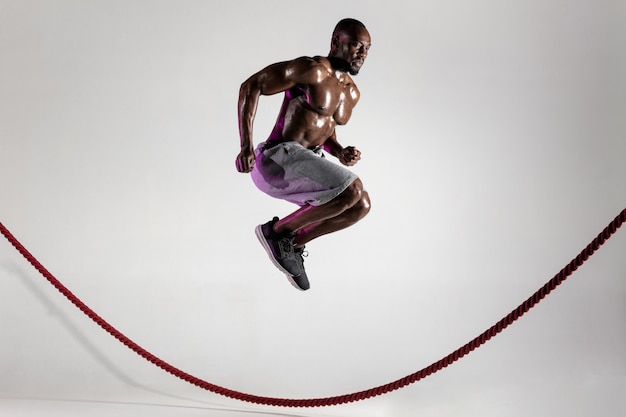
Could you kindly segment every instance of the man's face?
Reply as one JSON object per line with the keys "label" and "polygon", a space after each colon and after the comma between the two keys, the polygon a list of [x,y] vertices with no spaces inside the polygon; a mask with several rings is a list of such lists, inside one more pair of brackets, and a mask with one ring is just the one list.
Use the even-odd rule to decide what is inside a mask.
{"label": "man's face", "polygon": [[368,30],[362,27],[357,27],[350,31],[339,33],[336,39],[336,47],[335,52],[333,55],[346,61],[348,65],[348,70],[351,75],[356,75],[362,67],[371,45],[371,40]]}

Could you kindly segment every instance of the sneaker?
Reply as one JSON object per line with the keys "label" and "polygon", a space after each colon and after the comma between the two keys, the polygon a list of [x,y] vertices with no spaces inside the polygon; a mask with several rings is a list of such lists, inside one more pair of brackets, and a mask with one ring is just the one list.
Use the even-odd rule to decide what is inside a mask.
{"label": "sneaker", "polygon": [[[300,248],[294,248],[294,254],[296,258],[296,261],[300,268],[303,272],[305,271],[304,266],[304,257],[308,257],[308,251],[306,251],[304,246]],[[298,282],[297,283],[298,288],[305,289],[309,289],[310,285],[309,286],[308,278],[305,273],[299,278],[291,277]]]}
{"label": "sneaker", "polygon": [[308,280],[303,263],[303,258],[304,252],[303,248],[295,249],[293,244],[294,234],[288,233],[281,234],[274,232],[273,228],[274,224],[278,221],[278,217],[274,217],[271,221],[256,227],[255,232],[257,237],[273,263],[278,269],[284,273],[292,285],[300,290],[308,290],[310,286]]}

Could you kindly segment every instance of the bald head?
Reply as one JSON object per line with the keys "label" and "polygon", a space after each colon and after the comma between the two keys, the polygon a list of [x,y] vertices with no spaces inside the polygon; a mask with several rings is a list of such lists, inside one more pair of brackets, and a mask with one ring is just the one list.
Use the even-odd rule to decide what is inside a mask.
{"label": "bald head", "polygon": [[346,18],[339,21],[335,27],[333,33],[333,38],[341,33],[348,33],[353,31],[357,28],[365,29],[365,25],[357,19],[350,18]]}
{"label": "bald head", "polygon": [[333,32],[329,57],[335,59],[330,61],[337,65],[339,70],[344,70],[353,75],[357,75],[364,62],[371,44],[371,38],[369,33],[362,22],[352,18],[345,18],[338,22]]}

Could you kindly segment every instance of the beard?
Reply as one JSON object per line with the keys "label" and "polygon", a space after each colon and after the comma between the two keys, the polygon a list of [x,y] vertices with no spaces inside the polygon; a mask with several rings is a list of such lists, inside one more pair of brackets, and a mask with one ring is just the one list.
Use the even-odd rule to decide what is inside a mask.
{"label": "beard", "polygon": [[340,71],[347,72],[351,75],[356,75],[359,73],[360,67],[352,64],[352,63],[341,58],[329,56],[328,58],[333,68]]}

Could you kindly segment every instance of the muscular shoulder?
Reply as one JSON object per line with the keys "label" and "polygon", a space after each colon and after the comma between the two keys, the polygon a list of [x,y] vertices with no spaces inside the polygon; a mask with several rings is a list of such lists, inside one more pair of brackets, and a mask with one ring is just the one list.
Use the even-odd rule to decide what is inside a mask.
{"label": "muscular shoulder", "polygon": [[331,70],[332,68],[330,62],[326,57],[320,56],[312,56],[314,57],[306,56],[303,56],[296,58],[291,61],[292,64],[304,67],[308,67],[312,69],[322,69]]}
{"label": "muscular shoulder", "polygon": [[275,63],[270,65],[248,78],[241,86],[241,91],[245,92],[255,90],[259,91],[265,95],[269,95],[284,91],[299,85],[314,85],[321,82],[330,75],[329,69],[323,62],[315,57],[304,57],[304,56],[292,60]]}
{"label": "muscular shoulder", "polygon": [[291,61],[287,66],[287,70],[294,78],[298,79],[298,83],[307,84],[313,84],[318,83],[332,74],[332,68],[329,61],[326,58],[318,56],[313,57],[303,56]]}

